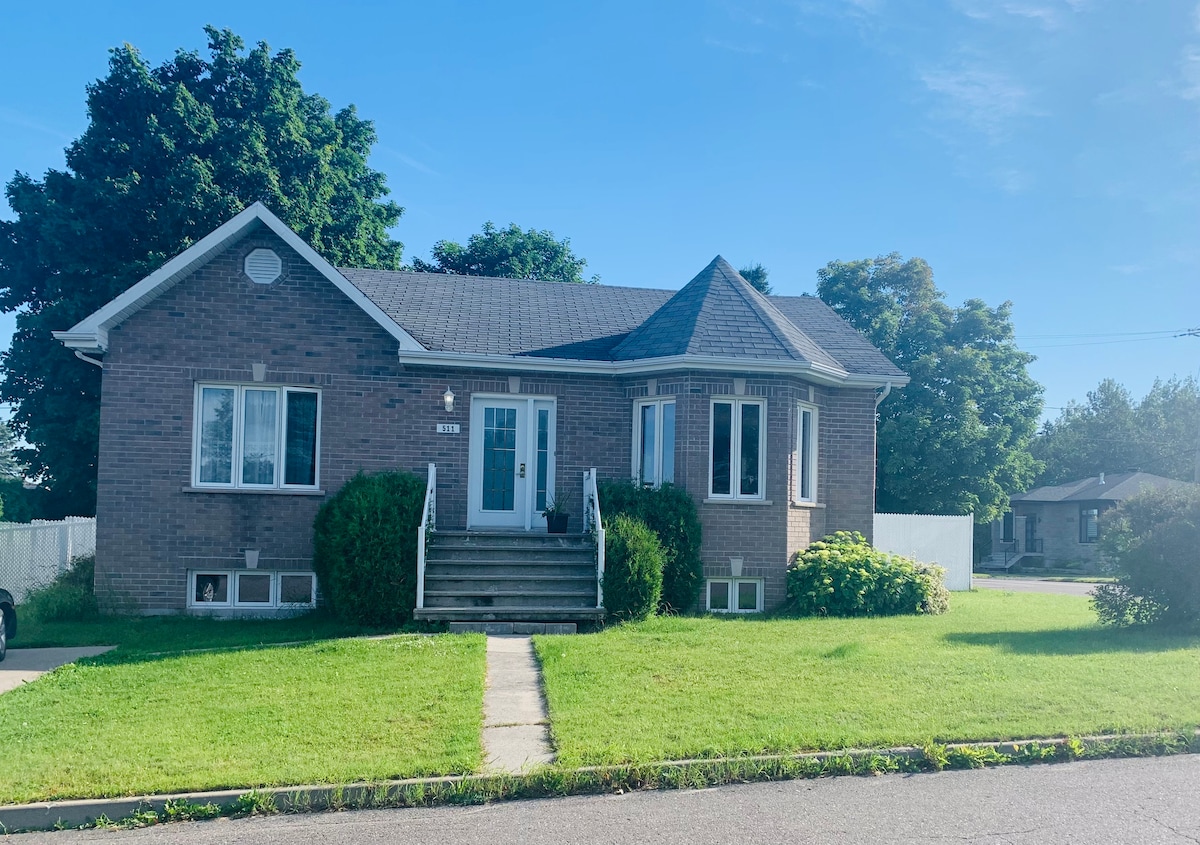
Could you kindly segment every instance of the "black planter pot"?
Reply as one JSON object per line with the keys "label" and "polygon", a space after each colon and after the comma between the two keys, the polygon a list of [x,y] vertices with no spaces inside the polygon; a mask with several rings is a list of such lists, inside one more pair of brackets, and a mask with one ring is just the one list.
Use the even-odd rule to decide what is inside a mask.
{"label": "black planter pot", "polygon": [[547,531],[551,534],[563,534],[567,533],[570,515],[562,513],[552,513],[546,517],[547,521]]}

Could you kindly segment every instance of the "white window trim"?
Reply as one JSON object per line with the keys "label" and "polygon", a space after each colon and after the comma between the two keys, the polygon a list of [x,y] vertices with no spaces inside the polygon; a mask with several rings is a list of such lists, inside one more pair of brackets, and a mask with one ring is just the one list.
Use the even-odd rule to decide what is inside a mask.
{"label": "white window trim", "polygon": [[[322,397],[320,389],[286,385],[271,385],[259,383],[196,382],[194,393],[192,468],[191,478],[193,488],[206,489],[281,490],[296,490],[319,491],[322,423]],[[243,397],[246,390],[275,391],[277,395],[276,459],[273,484],[251,484],[242,482],[242,458],[244,431]],[[201,482],[200,477],[201,466],[200,459],[202,432],[202,397],[204,389],[230,389],[235,390],[233,416],[234,424],[232,454],[231,483]],[[313,484],[285,484],[286,472],[287,396],[290,392],[316,394],[315,459]]]}
{"label": "white window trim", "polygon": [[[633,416],[633,429],[631,477],[637,485],[643,484],[648,480],[641,477],[641,454],[643,407],[650,405],[656,406],[655,424],[656,430],[655,478],[649,480],[652,486],[657,487],[662,484],[663,454],[663,406],[668,405],[676,406],[675,396],[639,400],[634,403]],[[678,421],[676,417],[676,438],[678,435]]]}
{"label": "white window trim", "polygon": [[[278,606],[277,595],[278,597],[277,583],[278,579],[273,571],[267,570],[248,569],[235,571],[233,581],[233,606],[239,608],[272,608]],[[268,576],[268,600],[264,602],[244,602],[239,600],[241,579],[248,576]]]}
{"label": "white window trim", "polygon": [[[819,411],[817,406],[806,402],[797,402],[796,455],[795,480],[793,498],[795,503],[813,504],[818,501],[819,440]],[[803,421],[805,413],[811,413],[812,418],[811,437],[808,454],[803,454]],[[810,479],[811,495],[806,497],[802,495],[802,469],[806,461],[810,469]]]}
{"label": "white window trim", "polygon": [[[235,569],[231,570],[202,568],[188,571],[187,588],[187,608],[233,608],[242,609],[311,608],[316,606],[316,577],[314,572],[301,570]],[[271,577],[269,602],[238,602],[237,580],[246,575],[267,575]],[[312,581],[312,601],[308,603],[286,603],[281,600],[281,578],[286,576],[308,576]],[[227,576],[227,600],[223,602],[204,602],[195,600],[196,579],[201,576]]]}
{"label": "white window trim", "polygon": [[[705,592],[705,604],[707,612],[732,614],[745,613],[758,613],[763,611],[764,597],[764,582],[763,578],[745,577],[720,577],[706,579]],[[751,582],[756,585],[756,607],[752,609],[737,609],[737,593],[738,585]],[[711,604],[712,595],[711,588],[713,583],[724,583],[730,585],[728,594],[730,607],[726,609],[712,609]]]}
{"label": "white window trim", "polygon": [[[752,399],[729,397],[714,397],[710,403],[708,456],[707,467],[709,499],[726,501],[739,500],[765,500],[765,485],[767,411],[765,399],[758,398]],[[759,428],[758,471],[759,488],[758,493],[753,495],[740,493],[741,464],[741,418],[740,407],[747,404],[760,406]],[[715,423],[715,407],[718,403],[734,405],[731,416],[730,493],[716,493],[713,489],[713,462]]]}

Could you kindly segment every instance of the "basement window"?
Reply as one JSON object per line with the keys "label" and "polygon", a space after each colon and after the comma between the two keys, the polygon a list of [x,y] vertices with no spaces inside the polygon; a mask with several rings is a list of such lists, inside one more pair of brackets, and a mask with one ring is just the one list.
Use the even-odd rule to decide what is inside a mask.
{"label": "basement window", "polygon": [[707,580],[706,595],[706,608],[709,612],[722,613],[736,613],[761,612],[763,608],[763,580],[756,578],[716,578]]}
{"label": "basement window", "polygon": [[316,603],[316,578],[313,572],[265,570],[193,570],[189,572],[188,608],[223,608],[257,609],[314,607]]}

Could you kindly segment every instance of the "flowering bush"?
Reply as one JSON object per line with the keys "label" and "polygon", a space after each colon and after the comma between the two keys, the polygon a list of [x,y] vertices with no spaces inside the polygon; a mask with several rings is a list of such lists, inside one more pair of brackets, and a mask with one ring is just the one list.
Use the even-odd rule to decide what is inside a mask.
{"label": "flowering bush", "polygon": [[805,616],[873,616],[922,613],[937,614],[945,612],[949,606],[949,594],[944,584],[945,570],[941,567],[880,551],[871,546],[861,533],[840,531],[812,544],[796,555],[787,572],[788,607],[795,614]]}

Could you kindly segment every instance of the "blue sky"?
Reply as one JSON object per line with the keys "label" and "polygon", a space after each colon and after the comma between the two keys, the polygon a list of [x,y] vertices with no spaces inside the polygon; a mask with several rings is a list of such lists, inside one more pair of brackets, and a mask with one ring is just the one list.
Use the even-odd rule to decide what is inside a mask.
{"label": "blue sky", "polygon": [[[554,230],[608,283],[680,288],[718,252],[737,265],[762,261],[778,294],[813,292],[821,265],[896,251],[928,260],[949,300],[1012,301],[1020,343],[1039,356],[1031,371],[1047,388],[1048,414],[1112,376],[1141,396],[1155,378],[1200,373],[1200,339],[1170,335],[1200,324],[1200,14],[1195,0],[797,0],[793,2],[572,3],[348,2],[210,2],[199,4],[65,2],[12,4],[4,11],[9,38],[0,60],[0,176],[63,166],[62,148],[86,126],[84,84],[106,73],[107,49],[128,41],[156,64],[180,48],[203,49],[206,22],[297,52],[306,89],[375,121],[380,138],[372,159],[407,212],[394,232],[408,256],[423,256],[438,238],[464,240],[486,220]],[[0,344],[11,334],[12,317],[0,318]]]}

